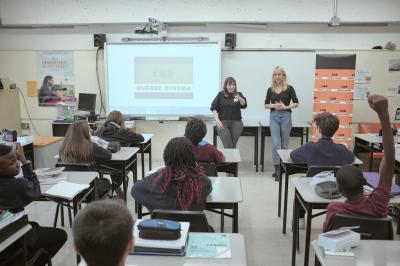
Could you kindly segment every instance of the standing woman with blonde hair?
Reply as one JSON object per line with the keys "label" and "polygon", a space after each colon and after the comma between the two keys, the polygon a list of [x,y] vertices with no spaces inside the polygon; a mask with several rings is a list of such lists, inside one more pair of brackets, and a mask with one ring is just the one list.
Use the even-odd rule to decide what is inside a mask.
{"label": "standing woman with blonde hair", "polygon": [[236,148],[237,143],[243,129],[243,125],[242,121],[241,110],[247,107],[247,100],[240,91],[238,93],[235,79],[232,77],[228,77],[225,81],[222,91],[219,92],[213,101],[210,109],[213,113],[216,123],[217,128],[217,132],[220,137],[223,144],[224,148]]}
{"label": "standing woman with blonde hair", "polygon": [[294,88],[288,84],[285,70],[282,67],[278,66],[273,69],[271,86],[268,88],[265,101],[265,108],[270,110],[270,119],[269,123],[272,142],[272,161],[275,171],[273,175],[276,181],[279,181],[278,174],[280,160],[277,151],[279,149],[287,149],[292,125],[291,109],[298,107],[298,100]]}

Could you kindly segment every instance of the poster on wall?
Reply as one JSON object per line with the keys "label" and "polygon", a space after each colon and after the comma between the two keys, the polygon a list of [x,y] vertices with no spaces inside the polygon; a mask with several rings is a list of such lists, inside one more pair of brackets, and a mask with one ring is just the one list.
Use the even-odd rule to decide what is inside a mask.
{"label": "poster on wall", "polygon": [[55,106],[58,104],[73,104],[76,102],[74,85],[73,52],[69,51],[41,51],[37,53],[37,67],[38,71],[37,75],[38,93],[38,102],[39,106]]}
{"label": "poster on wall", "polygon": [[[318,54],[316,60],[316,70],[314,92],[314,97],[313,114],[316,115],[323,112],[329,112],[337,116],[340,122],[339,128],[333,137],[333,142],[343,144],[350,148],[351,143],[352,127],[353,105],[356,70],[355,72],[356,55],[326,55]],[[319,137],[315,123],[312,128],[312,141],[318,141]],[[364,95],[356,95],[356,97],[363,97],[367,95],[368,89],[359,90],[357,91]],[[371,75],[369,71],[363,71],[362,76],[366,77]]]}

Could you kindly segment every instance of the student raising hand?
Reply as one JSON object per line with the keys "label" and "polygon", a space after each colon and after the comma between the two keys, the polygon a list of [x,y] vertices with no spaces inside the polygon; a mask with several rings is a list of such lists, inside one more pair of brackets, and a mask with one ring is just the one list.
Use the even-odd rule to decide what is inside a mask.
{"label": "student raising hand", "polygon": [[386,113],[388,112],[388,99],[381,95],[371,95],[369,96],[368,97],[368,102],[370,107],[379,114]]}

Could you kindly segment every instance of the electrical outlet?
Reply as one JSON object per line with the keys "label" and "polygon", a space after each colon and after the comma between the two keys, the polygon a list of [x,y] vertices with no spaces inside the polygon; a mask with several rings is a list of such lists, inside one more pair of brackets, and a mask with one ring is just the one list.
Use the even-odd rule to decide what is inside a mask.
{"label": "electrical outlet", "polygon": [[22,130],[29,130],[30,128],[30,124],[27,122],[22,122],[21,125]]}

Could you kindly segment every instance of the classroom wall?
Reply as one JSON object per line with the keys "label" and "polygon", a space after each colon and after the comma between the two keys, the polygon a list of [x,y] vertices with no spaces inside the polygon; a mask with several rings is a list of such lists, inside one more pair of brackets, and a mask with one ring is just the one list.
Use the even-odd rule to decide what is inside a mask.
{"label": "classroom wall", "polygon": [[[376,45],[383,45],[389,41],[400,44],[400,12],[394,12],[400,9],[400,1],[339,1],[339,16],[343,19],[365,22],[389,21],[395,22],[386,27],[328,27],[326,23],[332,15],[333,1],[282,1],[277,3],[270,1],[253,1],[245,6],[239,5],[242,1],[190,1],[178,6],[177,1],[146,1],[146,8],[140,5],[130,8],[136,1],[115,1],[112,6],[103,1],[51,1],[39,0],[34,2],[26,1],[0,1],[0,17],[3,24],[25,25],[38,24],[74,24],[72,28],[0,29],[0,77],[7,77],[16,82],[25,96],[26,108],[21,97],[21,119],[27,121],[29,111],[33,122],[30,132],[35,135],[51,135],[50,121],[56,117],[56,108],[37,107],[37,97],[26,97],[25,89],[27,80],[36,80],[36,51],[49,50],[74,50],[74,62],[76,93],[87,92],[99,94],[95,70],[96,51],[93,45],[93,33],[107,33],[107,41],[118,42],[125,37],[144,37],[133,34],[134,26],[125,24],[130,15],[129,22],[144,22],[149,14],[163,21],[191,21],[204,22],[217,21],[221,22],[232,21],[245,21],[249,22],[273,21],[282,23],[272,23],[262,26],[211,24],[205,25],[169,27],[169,37],[184,37],[205,36],[211,40],[220,42],[223,49],[225,32],[237,32],[237,49],[315,49],[319,52],[331,53],[336,49],[347,49],[350,54],[357,49],[368,49]],[[138,121],[136,129],[140,132],[155,133],[153,158],[160,161],[165,143],[179,132],[183,134],[184,122],[167,122],[163,123]],[[253,139],[242,137],[239,143],[242,159],[249,162],[253,159]],[[355,116],[357,120],[367,109],[365,102],[356,102]],[[343,8],[350,5],[360,11],[353,17]],[[267,142],[266,162],[270,161],[269,140]],[[188,17],[189,9],[195,9],[199,15]],[[100,88],[104,90],[103,74],[100,74]],[[78,25],[78,23],[98,23],[105,22],[101,25]],[[292,147],[298,146],[299,141],[295,139],[290,142]],[[207,139],[211,141],[211,122]],[[270,77],[270,70],[259,70],[266,72],[266,76]],[[312,4],[316,5],[313,12],[309,12]],[[288,25],[289,21],[302,23]],[[100,60],[100,73],[102,73],[102,60]],[[377,92],[385,86],[377,86]],[[253,10],[255,5],[261,13]],[[152,5],[158,5],[158,8],[151,9]],[[378,57],[385,52],[378,51]],[[286,11],[283,17],[281,9]],[[368,116],[372,121],[374,116]],[[164,6],[166,2],[170,7]],[[119,22],[124,24],[112,24]]]}

